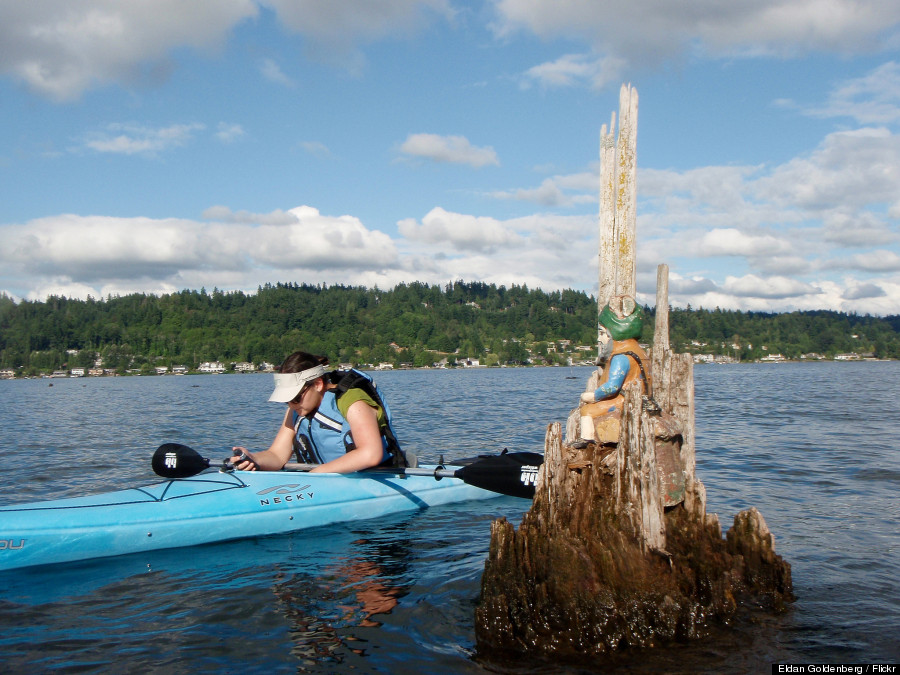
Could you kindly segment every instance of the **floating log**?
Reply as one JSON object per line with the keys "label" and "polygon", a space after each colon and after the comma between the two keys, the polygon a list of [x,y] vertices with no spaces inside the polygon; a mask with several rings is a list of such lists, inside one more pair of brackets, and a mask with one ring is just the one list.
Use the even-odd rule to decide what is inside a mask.
{"label": "floating log", "polygon": [[[536,495],[518,530],[504,518],[492,522],[490,551],[485,566],[475,624],[478,653],[489,661],[506,653],[587,658],[627,648],[651,647],[704,636],[713,622],[729,622],[743,603],[781,612],[793,598],[790,565],[774,552],[774,538],[756,508],[738,514],[724,539],[716,514],[706,514],[706,491],[695,470],[693,376],[691,355],[670,353],[668,333],[668,268],[658,269],[655,334],[650,359],[652,390],[642,377],[623,387],[618,442],[580,438],[581,409],[572,410],[564,432],[558,421],[547,426],[543,464],[538,476]],[[621,132],[615,153],[606,127],[601,131],[600,307],[614,306],[618,296],[634,294],[634,182],[637,93],[624,85],[620,99]],[[593,392],[600,377],[598,370],[588,380],[586,391]]]}

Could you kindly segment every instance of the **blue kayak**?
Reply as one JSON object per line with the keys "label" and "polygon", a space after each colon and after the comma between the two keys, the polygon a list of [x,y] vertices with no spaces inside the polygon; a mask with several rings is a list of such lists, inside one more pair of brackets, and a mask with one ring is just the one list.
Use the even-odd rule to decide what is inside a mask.
{"label": "blue kayak", "polygon": [[152,485],[75,498],[0,507],[0,570],[104,557],[283,533],[331,524],[373,518],[404,511],[464,501],[499,497],[498,493],[479,488],[452,477],[437,480],[426,472],[432,467],[421,467],[423,475],[403,475],[389,471],[334,474],[283,471],[271,472],[209,472],[188,478],[169,479]]}

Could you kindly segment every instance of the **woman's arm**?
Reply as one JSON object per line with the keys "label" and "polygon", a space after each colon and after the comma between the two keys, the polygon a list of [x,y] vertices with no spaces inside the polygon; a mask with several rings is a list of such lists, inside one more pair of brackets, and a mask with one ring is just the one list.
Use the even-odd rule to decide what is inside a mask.
{"label": "woman's arm", "polygon": [[[252,453],[240,446],[232,448],[236,456],[232,458],[232,462],[238,470],[279,470],[292,458],[294,431],[292,424],[292,411],[288,409],[282,424],[279,429],[274,440],[268,449],[260,452]],[[237,460],[242,453],[249,457],[249,460]]]}
{"label": "woman's arm", "polygon": [[310,472],[325,472],[348,473],[376,466],[381,463],[383,456],[383,442],[378,424],[376,410],[369,405],[363,399],[355,402],[348,408],[346,417],[349,422],[355,448],[335,460],[316,466]]}

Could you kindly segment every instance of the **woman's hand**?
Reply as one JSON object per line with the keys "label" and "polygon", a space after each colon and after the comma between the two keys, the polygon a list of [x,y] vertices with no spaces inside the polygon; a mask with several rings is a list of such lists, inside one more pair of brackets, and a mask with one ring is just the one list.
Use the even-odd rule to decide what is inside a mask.
{"label": "woman's hand", "polygon": [[292,441],[294,432],[291,422],[291,414],[288,410],[284,421],[271,445],[268,449],[252,453],[242,446],[236,446],[232,448],[233,455],[229,460],[236,469],[244,471],[271,471],[280,470],[290,458],[293,451]]}
{"label": "woman's hand", "polygon": [[253,456],[245,447],[237,446],[232,448],[233,455],[230,459],[230,462],[235,469],[243,471],[256,471],[258,466]]}

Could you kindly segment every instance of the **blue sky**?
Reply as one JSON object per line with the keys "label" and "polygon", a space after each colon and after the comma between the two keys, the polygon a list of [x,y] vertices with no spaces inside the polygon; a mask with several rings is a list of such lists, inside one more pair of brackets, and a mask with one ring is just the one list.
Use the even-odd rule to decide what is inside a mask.
{"label": "blue sky", "polygon": [[414,280],[442,285],[457,280],[596,292],[599,130],[618,109],[619,86],[628,82],[638,90],[638,295],[653,304],[657,264],[669,264],[671,304],[762,311],[827,309],[883,315],[900,313],[900,6],[893,0],[734,0],[711,2],[568,0],[129,0],[0,0],[0,291],[18,300],[170,292],[187,288],[253,291],[266,282],[301,282],[389,287]]}

